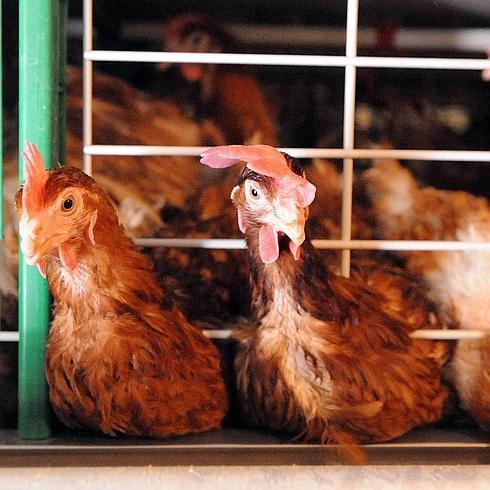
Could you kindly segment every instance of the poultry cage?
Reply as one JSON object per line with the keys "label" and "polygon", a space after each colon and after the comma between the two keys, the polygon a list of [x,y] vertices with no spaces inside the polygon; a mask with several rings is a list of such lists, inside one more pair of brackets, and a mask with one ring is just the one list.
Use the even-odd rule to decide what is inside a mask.
{"label": "poultry cage", "polygon": [[[92,175],[92,159],[99,156],[198,156],[207,146],[114,144],[110,141],[95,144],[93,125],[93,69],[98,63],[122,73],[124,64],[144,66],[167,63],[213,65],[252,66],[264,69],[264,78],[286,77],[287,70],[310,69],[315,76],[329,70],[335,71],[333,93],[342,97],[342,115],[333,117],[343,133],[323,144],[312,143],[312,138],[281,138],[294,143],[283,150],[298,159],[333,159],[342,161],[341,233],[338,239],[316,239],[313,244],[320,249],[341,251],[341,273],[349,276],[351,252],[356,250],[403,251],[439,250],[446,251],[490,251],[490,242],[414,240],[354,239],[352,233],[354,173],[356,166],[368,160],[391,159],[415,162],[419,169],[429,160],[441,166],[463,161],[466,166],[490,162],[488,144],[484,149],[453,148],[449,149],[369,147],[356,145],[356,103],[360,71],[396,71],[397,75],[416,70],[419,76],[414,86],[426,77],[425,85],[430,85],[436,79],[425,74],[437,73],[445,82],[457,73],[479,73],[490,68],[490,62],[482,57],[485,45],[476,57],[472,51],[476,41],[467,43],[459,57],[435,56],[406,56],[402,48],[401,55],[378,56],[364,47],[377,35],[360,28],[358,19],[363,0],[347,0],[345,12],[337,15],[346,22],[345,29],[325,31],[319,27],[293,25],[289,30],[275,32],[270,25],[247,30],[245,25],[238,27],[257,43],[259,52],[266,44],[271,51],[257,53],[145,51],[125,48],[131,44],[121,42],[118,49],[94,49],[93,0],[83,0],[83,169]],[[53,430],[44,373],[45,343],[48,331],[50,302],[46,283],[32,266],[27,266],[21,256],[19,272],[19,305],[18,332],[0,331],[0,342],[18,342],[19,362],[18,393],[18,429],[0,431],[0,449],[3,465],[229,464],[325,464],[338,462],[335,450],[327,445],[292,443],[287,436],[232,427],[211,433],[160,441],[140,439],[113,439],[100,436]],[[19,141],[35,140],[48,162],[65,161],[67,22],[68,2],[64,0],[22,1],[19,5]],[[455,425],[415,430],[395,441],[365,446],[371,463],[453,463],[486,464],[490,462],[490,446],[488,434],[471,425]],[[191,247],[209,249],[244,249],[244,241],[231,238],[150,238],[142,236],[135,239],[141,247]],[[416,331],[421,338],[447,339],[452,342],[467,338],[481,338],[485,332],[469,330]],[[411,49],[411,43],[436,43],[425,50],[439,53],[447,48],[448,37],[438,45],[434,34],[424,38],[419,32],[411,37],[407,33],[405,50]],[[278,53],[284,41],[301,48],[303,33],[308,54]],[[206,330],[209,337],[226,342],[228,329]],[[312,54],[315,45],[329,46],[334,54]],[[134,79],[142,85],[141,73],[134,70]],[[98,46],[113,34],[99,36]],[[146,39],[151,29],[147,30],[138,39]],[[481,101],[483,110],[488,109],[488,101]]]}

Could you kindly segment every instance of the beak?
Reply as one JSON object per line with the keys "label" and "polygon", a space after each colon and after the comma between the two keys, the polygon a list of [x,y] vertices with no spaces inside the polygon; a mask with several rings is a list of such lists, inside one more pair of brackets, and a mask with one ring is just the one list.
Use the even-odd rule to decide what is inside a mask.
{"label": "beak", "polygon": [[19,232],[21,239],[21,250],[24,255],[26,263],[30,265],[34,265],[40,263],[44,257],[52,252],[57,246],[59,241],[54,227],[46,226],[42,226],[36,218],[28,219],[25,215],[20,221],[19,226]]}
{"label": "beak", "polygon": [[294,244],[298,247],[305,241],[305,226],[307,211],[307,209],[298,207],[295,204],[294,206],[279,208],[283,210],[278,213],[279,222],[275,225],[277,230],[285,233]]}
{"label": "beak", "polygon": [[282,230],[298,248],[305,240],[304,223],[296,222],[287,223],[283,224]]}

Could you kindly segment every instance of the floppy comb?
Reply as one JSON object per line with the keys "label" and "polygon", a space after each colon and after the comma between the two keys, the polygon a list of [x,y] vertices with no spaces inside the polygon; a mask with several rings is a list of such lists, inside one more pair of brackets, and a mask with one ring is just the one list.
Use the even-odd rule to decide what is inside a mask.
{"label": "floppy comb", "polygon": [[226,168],[242,161],[246,162],[247,167],[256,172],[273,178],[276,189],[281,196],[294,198],[298,206],[303,208],[309,206],[314,199],[316,190],[315,186],[309,182],[303,177],[296,174],[289,168],[287,161],[283,154],[273,147],[266,145],[229,145],[212,147],[201,154],[201,163],[214,168]]}

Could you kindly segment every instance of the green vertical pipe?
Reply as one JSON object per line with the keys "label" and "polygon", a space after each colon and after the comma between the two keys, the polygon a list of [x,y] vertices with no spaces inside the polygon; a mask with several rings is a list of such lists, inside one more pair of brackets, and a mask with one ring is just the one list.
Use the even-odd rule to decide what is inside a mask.
{"label": "green vertical pipe", "polygon": [[66,163],[66,131],[67,121],[66,98],[67,61],[67,29],[68,7],[68,0],[58,0],[58,20],[57,33],[58,77],[58,161],[62,163]]}
{"label": "green vertical pipe", "polygon": [[[58,0],[19,0],[19,145],[22,149],[25,139],[35,143],[44,157],[47,167],[55,164],[58,158],[57,134],[58,130],[58,102],[57,87],[58,69],[57,56]],[[45,346],[48,330],[50,303],[47,283],[39,274],[36,267],[25,264],[21,253],[19,264],[19,424],[18,428],[20,437],[26,439],[42,439],[50,436],[48,392],[44,374]],[[22,160],[19,158],[19,180],[23,180]]]}

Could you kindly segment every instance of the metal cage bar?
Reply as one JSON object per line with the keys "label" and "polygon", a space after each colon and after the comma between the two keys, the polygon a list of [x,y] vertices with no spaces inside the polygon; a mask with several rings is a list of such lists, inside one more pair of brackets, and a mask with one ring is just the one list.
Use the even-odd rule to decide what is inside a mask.
{"label": "metal cage bar", "polygon": [[[296,158],[320,158],[339,159],[343,158],[364,159],[385,159],[449,161],[490,163],[490,151],[478,150],[440,150],[366,149],[355,149],[349,150],[337,148],[280,148],[280,150],[287,153]],[[104,145],[91,145],[84,147],[84,153],[94,156],[108,155],[131,156],[198,156],[209,147],[193,146],[163,146],[141,145]]]}
{"label": "metal cage bar", "polygon": [[62,163],[66,163],[66,142],[67,120],[67,95],[66,91],[67,79],[67,40],[68,0],[58,0],[59,4],[59,9],[57,17],[57,30],[56,34],[57,38],[57,81],[58,97],[57,101],[58,105],[57,110],[58,118],[57,137],[58,145],[57,152],[58,161]]}
{"label": "metal cage bar", "polygon": [[[64,145],[60,143],[59,132],[64,126],[58,110],[65,111],[60,102],[64,96],[63,78],[60,74],[64,69],[64,40],[60,50],[56,43],[66,36],[60,31],[65,24],[65,20],[59,17],[66,15],[66,0],[20,0],[19,5],[19,147],[23,146],[25,140],[31,140],[38,146],[48,166],[56,164],[60,150]],[[49,295],[46,281],[41,277],[35,267],[27,265],[20,254],[19,263],[19,437],[26,439],[38,439],[50,437],[48,392],[44,374],[45,346],[49,321]],[[19,159],[19,180],[23,181],[23,167]]]}
{"label": "metal cage bar", "polygon": [[[92,61],[84,57],[83,64],[83,147],[91,146],[93,141],[92,128],[92,107],[93,75],[93,65]],[[84,53],[91,51],[93,46],[93,0],[83,0],[83,47]],[[92,155],[84,151],[83,158],[83,169],[87,174],[92,175]]]}
{"label": "metal cage bar", "polygon": [[[469,339],[479,339],[484,337],[488,334],[486,330],[478,329],[467,330],[445,329],[427,329],[423,330],[416,330],[410,334],[410,337],[418,339],[454,340]],[[209,338],[215,340],[224,340],[231,339],[233,335],[233,329],[203,329],[203,333]],[[18,332],[12,331],[0,332],[0,342],[18,342],[19,338]]]}
{"label": "metal cage bar", "polygon": [[[312,239],[312,245],[319,249],[325,249],[332,250],[336,249],[363,250],[417,251],[490,251],[490,242],[437,241],[426,240],[358,240]],[[185,248],[220,249],[246,249],[246,244],[244,239],[206,238],[137,238],[133,241],[140,247],[159,247],[163,246]]]}
{"label": "metal cage bar", "polygon": [[[356,76],[356,66],[350,62],[345,65],[344,84],[343,138],[343,149],[348,151],[354,149],[355,121]],[[348,242],[351,238],[352,224],[353,167],[354,167],[354,160],[350,157],[346,157],[343,161],[342,192],[341,225],[341,239]],[[356,57],[357,49],[358,10],[359,10],[358,0],[348,0],[347,7],[346,36],[346,58],[350,60]],[[350,274],[350,264],[351,252],[349,248],[343,248],[341,258],[341,274],[348,278]]]}
{"label": "metal cage bar", "polygon": [[181,63],[252,65],[283,66],[324,67],[344,67],[351,64],[357,67],[368,68],[438,69],[461,70],[484,70],[490,68],[490,60],[486,59],[456,58],[432,58],[356,56],[352,58],[345,56],[311,55],[261,54],[227,53],[157,52],[135,51],[95,50],[84,52],[84,59],[92,61],[161,63],[162,62]]}

